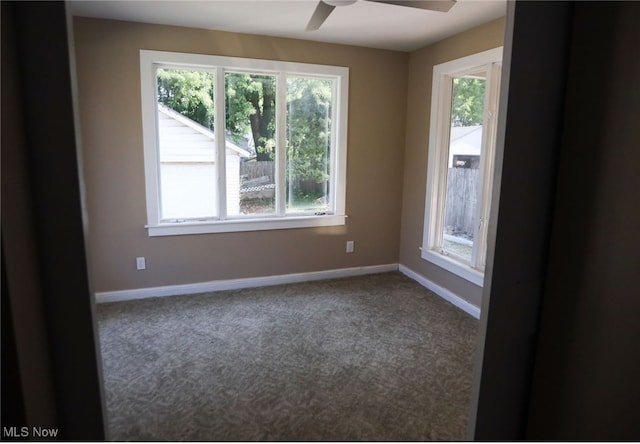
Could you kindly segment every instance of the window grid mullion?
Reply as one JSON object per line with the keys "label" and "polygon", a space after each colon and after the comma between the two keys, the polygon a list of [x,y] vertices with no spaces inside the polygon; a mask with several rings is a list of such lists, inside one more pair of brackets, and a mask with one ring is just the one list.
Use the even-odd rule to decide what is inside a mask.
{"label": "window grid mullion", "polygon": [[336,180],[337,174],[338,155],[337,148],[337,133],[336,129],[338,125],[338,108],[336,105],[339,95],[337,81],[333,78],[332,83],[331,120],[330,135],[329,164],[329,175],[330,179],[329,184],[329,193],[328,197],[330,205],[329,209],[331,214],[335,214],[337,209],[336,206],[337,187],[338,181]]}
{"label": "window grid mullion", "polygon": [[216,169],[218,189],[217,191],[218,203],[217,208],[219,220],[225,220],[227,216],[226,170],[226,144],[225,129],[226,125],[225,118],[225,69],[218,66],[215,70],[214,97],[214,136],[216,151],[216,160],[217,165]]}
{"label": "window grid mullion", "polygon": [[[156,224],[163,219],[161,177],[160,148],[158,112],[158,106],[157,99],[154,92],[158,91],[157,74],[159,64],[151,64],[153,77],[152,79],[154,96],[153,97],[153,105],[152,112],[154,124],[153,126],[154,136],[154,146],[153,155],[155,159],[153,163],[153,167],[155,170],[154,181],[152,181],[155,189],[155,202],[156,206],[155,211],[151,210],[151,214],[155,214],[154,218],[149,221]],[[143,88],[143,92],[146,93],[146,92]]]}
{"label": "window grid mullion", "polygon": [[442,252],[444,243],[443,236],[445,223],[446,203],[447,185],[448,177],[447,170],[449,152],[451,119],[451,100],[453,92],[453,76],[449,75],[443,75],[440,93],[440,112],[438,115],[438,134],[437,145],[443,148],[437,149],[435,161],[436,163],[436,168],[434,172],[436,176],[437,195],[433,237],[432,243],[432,247],[438,251]]}
{"label": "window grid mullion", "polygon": [[477,250],[474,255],[474,259],[473,264],[475,268],[484,269],[486,257],[487,235],[487,224],[489,216],[492,190],[493,188],[493,175],[495,159],[495,148],[497,132],[497,117],[499,93],[500,71],[501,66],[496,63],[491,63],[488,67],[488,72],[486,98],[488,118],[488,122],[486,128],[486,150],[483,146],[484,164],[481,173],[483,174],[480,191],[480,200],[482,203],[482,208],[479,214],[483,224],[479,226],[477,237]]}
{"label": "window grid mullion", "polygon": [[487,205],[485,198],[486,181],[488,173],[490,155],[491,135],[492,121],[493,121],[491,100],[492,94],[492,80],[493,76],[491,63],[484,66],[486,73],[482,128],[483,132],[481,143],[478,180],[477,195],[477,204],[474,216],[474,229],[473,244],[470,264],[473,268],[480,269],[480,259],[484,245],[482,234],[485,230],[485,209]]}
{"label": "window grid mullion", "polygon": [[281,72],[277,74],[276,85],[276,155],[275,174],[276,190],[275,194],[276,200],[276,216],[284,216],[286,213],[286,143],[286,92],[287,88],[286,81],[286,74]]}

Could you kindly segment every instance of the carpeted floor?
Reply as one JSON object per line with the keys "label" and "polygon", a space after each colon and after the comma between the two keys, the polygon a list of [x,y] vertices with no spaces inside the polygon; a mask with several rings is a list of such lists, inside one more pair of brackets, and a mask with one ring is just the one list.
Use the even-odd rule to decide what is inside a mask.
{"label": "carpeted floor", "polygon": [[158,298],[98,305],[98,312],[110,438],[114,440],[303,441],[387,441],[465,440],[478,321],[398,272],[350,278],[176,297]]}

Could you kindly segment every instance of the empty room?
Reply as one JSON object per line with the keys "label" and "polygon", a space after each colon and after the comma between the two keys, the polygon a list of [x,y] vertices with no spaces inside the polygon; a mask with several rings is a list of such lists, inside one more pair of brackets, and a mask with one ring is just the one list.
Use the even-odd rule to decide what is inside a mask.
{"label": "empty room", "polygon": [[[89,262],[96,299],[108,422],[112,439],[319,440],[458,440],[466,438],[484,265],[483,252],[473,252],[475,207],[454,208],[453,202],[475,201],[477,197],[452,197],[465,188],[477,193],[482,145],[493,143],[484,104],[497,97],[506,4],[451,2],[449,12],[363,1],[334,8],[317,30],[305,29],[318,6],[315,2],[99,3],[72,3],[80,121],[89,222]],[[423,239],[425,213],[426,178],[433,67],[457,58],[466,71],[455,75],[457,102],[447,110],[453,123],[450,163],[475,159],[449,195],[449,219],[469,219],[468,224],[442,219],[439,239]],[[382,31],[364,31],[382,19],[404,36],[386,38]],[[424,258],[427,250],[444,259],[444,266]],[[280,38],[288,29],[296,38]],[[277,36],[257,35],[260,28]],[[461,270],[447,271],[449,261]]]}
{"label": "empty room", "polygon": [[37,438],[43,430],[65,440],[168,441],[433,441],[544,439],[632,439],[636,437],[637,307],[632,260],[638,240],[631,229],[639,220],[627,198],[638,179],[631,166],[638,128],[628,124],[637,111],[637,94],[618,81],[637,73],[637,3],[578,2],[257,0],[253,1],[87,1],[2,3],[2,190],[3,438]]}

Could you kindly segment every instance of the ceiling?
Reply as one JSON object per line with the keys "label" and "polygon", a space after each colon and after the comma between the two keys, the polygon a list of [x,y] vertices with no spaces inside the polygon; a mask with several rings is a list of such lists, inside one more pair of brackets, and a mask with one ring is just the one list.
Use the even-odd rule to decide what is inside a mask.
{"label": "ceiling", "polygon": [[506,9],[506,0],[460,0],[446,13],[361,0],[352,5],[337,7],[318,31],[305,31],[306,26],[316,7],[318,0],[133,0],[129,1],[99,0],[70,0],[69,3],[72,15],[191,27],[309,40],[403,51],[413,51],[434,42],[505,15]]}

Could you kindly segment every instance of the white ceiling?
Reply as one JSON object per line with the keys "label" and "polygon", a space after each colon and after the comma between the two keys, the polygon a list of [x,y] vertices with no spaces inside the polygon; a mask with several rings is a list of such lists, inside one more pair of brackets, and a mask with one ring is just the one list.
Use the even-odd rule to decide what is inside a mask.
{"label": "white ceiling", "polygon": [[361,0],[352,5],[337,7],[318,31],[305,31],[306,26],[317,5],[317,0],[143,0],[128,1],[100,0],[70,0],[69,4],[73,15],[200,28],[328,42],[402,51],[411,51],[465,30],[505,15],[506,9],[506,0],[460,0],[446,13]]}

